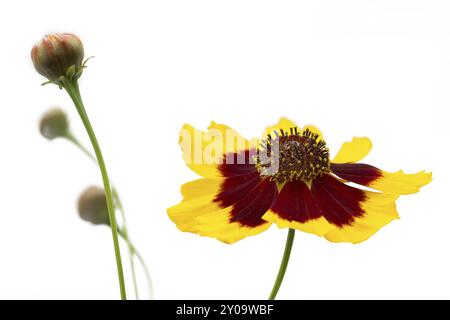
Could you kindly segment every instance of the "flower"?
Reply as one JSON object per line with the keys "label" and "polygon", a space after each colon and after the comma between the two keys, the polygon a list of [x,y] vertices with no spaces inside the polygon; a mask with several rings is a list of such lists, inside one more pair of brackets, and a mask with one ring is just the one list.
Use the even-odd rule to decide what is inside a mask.
{"label": "flower", "polygon": [[56,108],[48,111],[43,115],[39,123],[39,130],[42,136],[50,140],[60,137],[66,137],[69,129],[69,125],[68,121],[67,116],[63,110]]}
{"label": "flower", "polygon": [[[190,232],[215,238],[226,243],[233,243],[246,237],[265,231],[273,223],[282,228],[291,228],[325,237],[328,241],[358,243],[366,240],[386,224],[399,217],[396,208],[396,201],[400,195],[415,193],[432,180],[432,175],[423,171],[413,174],[406,174],[402,171],[390,173],[364,163],[357,163],[371,151],[372,143],[367,137],[357,137],[343,144],[336,156],[330,161],[329,150],[321,132],[314,126],[299,127],[289,119],[283,118],[275,125],[267,128],[263,139],[248,141],[227,126],[212,122],[207,132],[200,131],[187,124],[181,129],[180,140],[184,159],[189,167],[202,178],[184,184],[181,188],[183,199],[180,203],[168,209],[168,215],[181,231]],[[349,182],[363,186],[364,189],[352,186]]]}
{"label": "flower", "polygon": [[105,194],[104,189],[95,186],[91,186],[84,191],[80,196],[78,202],[78,212],[81,219],[92,223],[97,225],[100,224],[110,225],[109,220],[106,198]]}
{"label": "flower", "polygon": [[84,67],[83,61],[84,57],[84,50],[81,40],[75,35],[68,33],[57,33],[53,34],[47,35],[40,41],[34,45],[31,52],[31,56],[34,66],[37,71],[51,82],[61,85],[65,77],[77,79],[81,76],[82,70]]}

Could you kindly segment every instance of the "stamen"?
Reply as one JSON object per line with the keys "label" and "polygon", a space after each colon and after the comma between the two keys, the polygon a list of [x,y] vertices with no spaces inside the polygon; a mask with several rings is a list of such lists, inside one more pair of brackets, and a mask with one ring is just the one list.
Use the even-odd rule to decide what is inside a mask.
{"label": "stamen", "polygon": [[258,170],[262,176],[268,176],[272,180],[281,183],[297,180],[302,180],[306,182],[313,180],[324,173],[330,171],[329,151],[324,140],[317,141],[320,136],[307,129],[300,133],[297,127],[293,127],[287,132],[280,128],[281,137],[276,130],[274,139],[269,133],[267,140],[261,144],[265,146],[260,149],[257,159],[257,166]]}

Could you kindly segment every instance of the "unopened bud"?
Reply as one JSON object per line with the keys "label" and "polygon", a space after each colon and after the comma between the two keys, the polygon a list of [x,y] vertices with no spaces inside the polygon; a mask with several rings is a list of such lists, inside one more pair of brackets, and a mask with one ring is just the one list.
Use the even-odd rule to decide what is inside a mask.
{"label": "unopened bud", "polygon": [[53,109],[46,112],[42,117],[39,123],[39,128],[41,135],[50,140],[55,139],[53,138],[63,137],[67,135],[69,128],[69,123],[65,112],[60,109]]}
{"label": "unopened bud", "polygon": [[76,79],[81,75],[83,67],[84,51],[82,43],[78,37],[69,33],[58,33],[47,35],[40,41],[33,46],[31,56],[35,69],[50,81],[60,84],[62,79],[65,77],[72,79]]}
{"label": "unopened bud", "polygon": [[106,197],[104,191],[101,187],[91,186],[84,191],[81,195],[78,201],[78,212],[81,218],[82,219],[97,225],[100,224],[110,225],[109,220]]}

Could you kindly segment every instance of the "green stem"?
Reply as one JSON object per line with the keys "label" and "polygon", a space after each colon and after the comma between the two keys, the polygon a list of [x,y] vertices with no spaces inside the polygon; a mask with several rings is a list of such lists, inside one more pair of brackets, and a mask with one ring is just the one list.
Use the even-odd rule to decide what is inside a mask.
{"label": "green stem", "polygon": [[294,240],[295,233],[295,229],[289,229],[282,260],[280,266],[279,271],[269,298],[269,300],[275,300],[277,294],[279,290],[283,280],[288,264]]}
{"label": "green stem", "polygon": [[145,276],[147,280],[149,291],[150,299],[154,299],[154,293],[153,284],[151,278],[150,273],[144,259],[143,258],[140,253],[136,250],[135,249],[135,254],[138,259],[140,262],[144,272]]}
{"label": "green stem", "polygon": [[149,291],[151,298],[153,297],[153,286],[151,278],[150,273],[144,259],[143,258],[139,252],[133,244],[129,238],[127,238],[127,234],[121,229],[119,227],[118,231],[119,235],[128,243],[129,243],[132,249],[133,254],[137,257],[143,269],[145,276],[147,280]]}
{"label": "green stem", "polygon": [[[139,299],[139,294],[138,290],[136,272],[133,258],[135,255],[138,259],[144,271],[148,284],[150,295],[153,296],[153,287],[149,271],[145,261],[139,253],[136,248],[132,243],[130,239],[127,224],[125,212],[119,195],[116,188],[112,184],[112,195],[114,200],[117,207],[121,213],[122,218],[123,222],[123,234],[120,228],[118,228],[118,232],[121,237],[126,241],[130,255],[130,264],[131,268],[134,287],[136,298]],[[73,134],[72,132],[68,131],[64,136],[90,158],[94,162],[98,164],[96,159],[79,141]]]}
{"label": "green stem", "polygon": [[98,142],[82,101],[79,89],[78,82],[75,80],[66,82],[65,88],[75,105],[92,144],[100,168],[107,202],[108,211],[112,234],[119,282],[121,299],[126,301],[126,290],[119,244],[116,219],[114,211],[114,204],[112,198],[111,188],[108,175],[102,153]]}
{"label": "green stem", "polygon": [[134,257],[135,251],[134,246],[132,246],[131,240],[130,240],[128,231],[126,218],[120,198],[115,188],[112,188],[112,193],[114,198],[116,202],[116,206],[119,210],[121,212],[122,222],[123,233],[125,234],[125,240],[127,244],[128,248],[129,256],[129,260],[131,268],[133,285],[135,294],[136,300],[139,300],[139,292],[137,283],[136,270],[135,271]]}
{"label": "green stem", "polygon": [[85,148],[73,134],[69,131],[65,133],[64,137],[66,138],[76,146],[86,155],[93,161],[97,163],[97,159]]}

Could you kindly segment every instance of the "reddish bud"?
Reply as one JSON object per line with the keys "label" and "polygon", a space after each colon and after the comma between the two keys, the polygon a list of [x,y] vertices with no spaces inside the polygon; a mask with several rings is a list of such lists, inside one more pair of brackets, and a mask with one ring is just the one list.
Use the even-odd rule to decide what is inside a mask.
{"label": "reddish bud", "polygon": [[68,77],[77,79],[81,74],[83,67],[84,51],[83,46],[79,38],[73,34],[65,33],[58,33],[47,35],[40,41],[34,45],[31,52],[31,56],[35,69],[42,75],[52,82],[60,83],[60,77]]}

